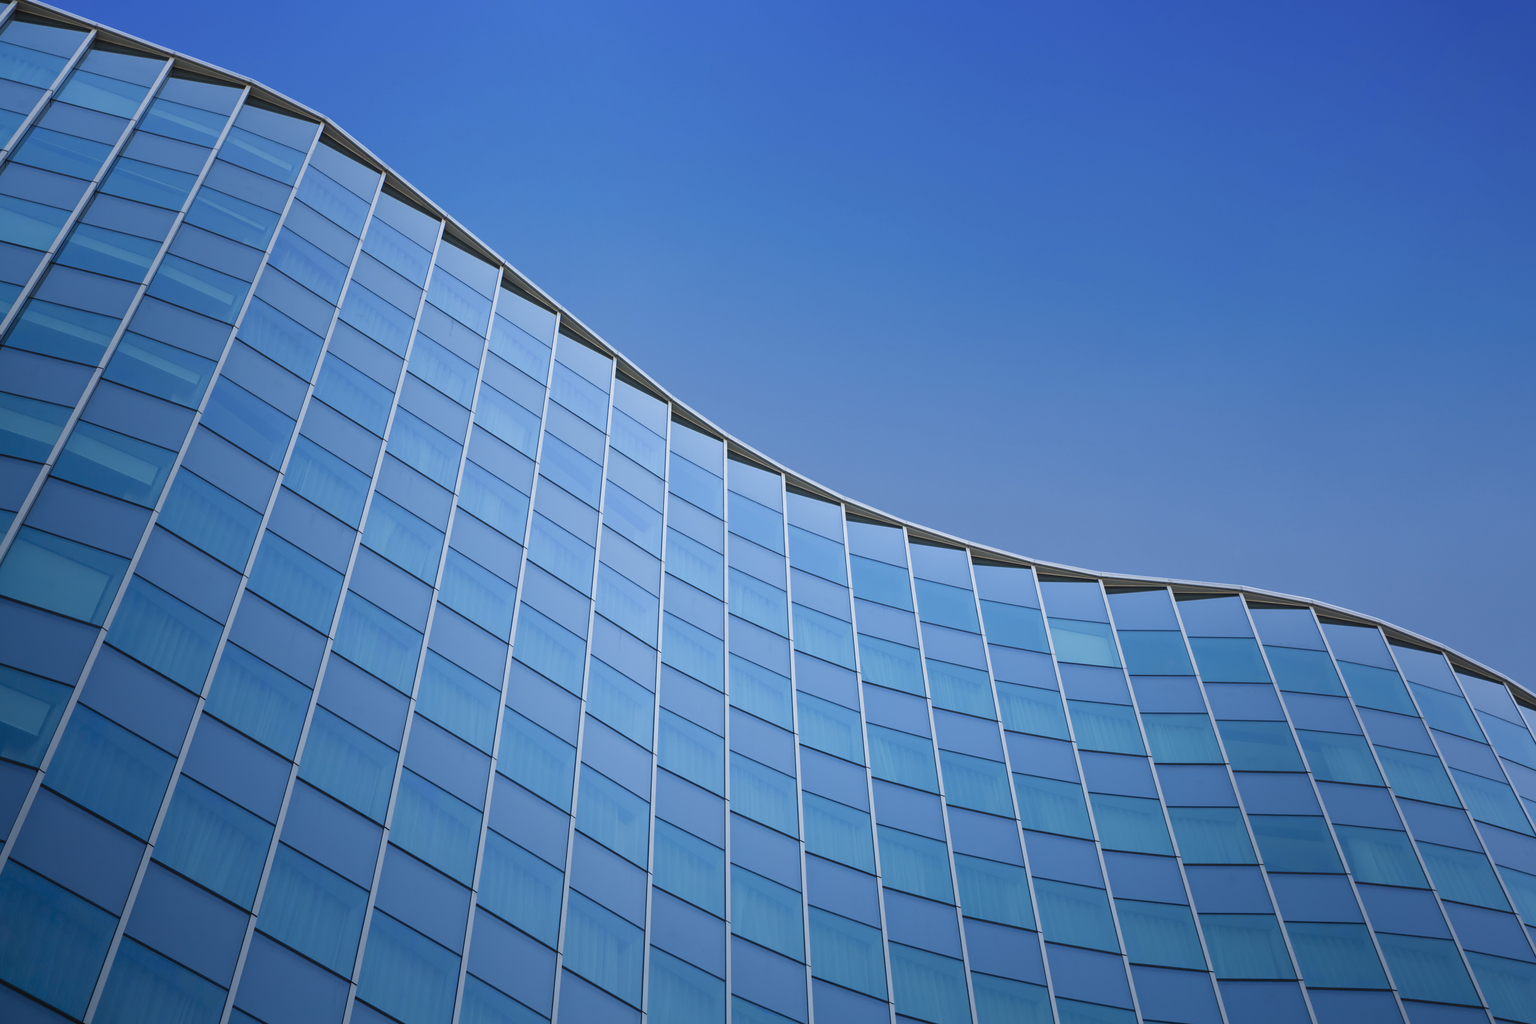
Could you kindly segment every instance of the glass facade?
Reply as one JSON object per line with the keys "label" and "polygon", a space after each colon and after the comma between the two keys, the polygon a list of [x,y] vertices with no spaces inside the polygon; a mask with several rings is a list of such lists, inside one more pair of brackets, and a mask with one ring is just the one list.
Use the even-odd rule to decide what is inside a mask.
{"label": "glass facade", "polygon": [[1536,1020],[1536,699],[1467,658],[1367,617],[1256,590],[1083,573],[949,539],[832,494],[723,435],[666,393],[322,118],[241,79],[39,6],[7,7],[0,29],[0,840],[0,1020],[205,1024],[811,1023],[1047,1024],[1454,1024]]}

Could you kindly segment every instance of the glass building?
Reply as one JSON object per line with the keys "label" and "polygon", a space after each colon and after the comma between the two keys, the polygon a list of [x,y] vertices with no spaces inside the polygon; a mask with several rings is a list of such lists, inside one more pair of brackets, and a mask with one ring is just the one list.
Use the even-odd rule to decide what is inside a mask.
{"label": "glass building", "polygon": [[1090,573],[965,543],[836,496],[722,433],[679,402],[321,116],[250,81],[36,4],[3,7],[0,56],[0,591],[0,1016],[6,1022],[361,1024],[924,1022],[931,1024],[1463,1024],[1536,1020],[1536,698],[1461,654],[1358,613],[1253,589]]}

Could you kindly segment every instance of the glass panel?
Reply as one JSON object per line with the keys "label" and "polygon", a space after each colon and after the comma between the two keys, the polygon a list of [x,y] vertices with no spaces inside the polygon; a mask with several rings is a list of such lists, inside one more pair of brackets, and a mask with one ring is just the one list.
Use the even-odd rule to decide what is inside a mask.
{"label": "glass panel", "polygon": [[161,245],[159,240],[145,239],[89,224],[79,224],[56,261],[60,264],[138,283],[143,281]]}
{"label": "glass panel", "polygon": [[565,943],[565,966],[600,987],[636,1005],[640,1002],[644,948],[644,938],[642,930],[576,892],[571,892],[569,899]]}
{"label": "glass panel", "polygon": [[734,864],[731,870],[732,931],[736,934],[796,960],[805,960],[800,894],[794,890],[749,871]]}
{"label": "glass panel", "polygon": [[1034,928],[1034,918],[1029,893],[1028,876],[1022,867],[955,853],[955,868],[962,912],[965,916],[1023,928]]}
{"label": "glass panel", "polygon": [[1205,970],[1206,964],[1190,910],[1187,906],[1116,898],[1115,903],[1125,941],[1127,955],[1132,963],[1197,970]]}
{"label": "glass panel", "polygon": [[77,706],[46,773],[49,787],[142,839],[147,838],[158,812],[176,758],[86,708]]}
{"label": "glass panel", "polygon": [[402,771],[391,824],[391,838],[404,849],[466,885],[472,884],[476,852],[479,839],[481,816],[474,808],[410,771]]}
{"label": "glass panel", "polygon": [[1295,975],[1282,936],[1278,920],[1272,914],[1200,914],[1200,920],[1217,979],[1294,979]]}
{"label": "glass panel", "polygon": [[1272,815],[1250,814],[1249,820],[1267,870],[1285,872],[1342,872],[1343,868],[1323,817],[1314,815]]}
{"label": "glass panel", "polygon": [[966,993],[964,968],[961,961],[905,945],[891,943],[889,947],[896,1010],[901,1015],[939,1024],[969,1024],[971,1018]]}
{"label": "glass panel", "polygon": [[1484,854],[1420,841],[1417,846],[1436,888],[1442,898],[1500,910],[1510,909],[1490,863]]}
{"label": "glass panel", "polygon": [[976,633],[980,633],[980,624],[977,616],[975,596],[970,590],[918,578],[915,582],[920,618],[924,621]]}
{"label": "glass panel", "polygon": [[11,860],[0,874],[0,917],[8,925],[0,931],[0,978],[78,1017],[83,1017],[116,927],[116,919]]}
{"label": "glass panel", "polygon": [[1240,810],[1235,808],[1217,807],[1169,807],[1168,813],[1179,847],[1180,856],[1187,863],[1226,864],[1252,864],[1257,863]]}
{"label": "glass panel", "polygon": [[1180,714],[1148,713],[1141,716],[1154,761],[1162,763],[1222,763],[1224,759],[1208,716],[1204,714]]}
{"label": "glass panel", "polygon": [[1006,768],[1003,763],[941,749],[940,756],[944,776],[946,801],[951,805],[968,808],[1007,817],[1013,817],[1013,804],[1008,785]]}
{"label": "glass panel", "polygon": [[1018,797],[1021,823],[1025,828],[1091,839],[1092,831],[1081,786],[1073,783],[1015,773],[1014,782]]}
{"label": "glass panel", "polygon": [[1233,769],[1259,771],[1305,771],[1288,726],[1284,722],[1220,721],[1218,725]]}
{"label": "glass panel", "polygon": [[377,821],[383,820],[393,780],[396,755],[394,750],[322,708],[316,708],[300,764],[299,776],[352,807]]}
{"label": "glass panel", "polygon": [[585,640],[570,632],[525,603],[519,613],[513,652],[517,659],[574,693],[580,693],[585,655]]}
{"label": "glass panel", "polygon": [[128,559],[30,528],[24,528],[18,535],[0,566],[0,595],[99,625],[103,622],[127,571]]}
{"label": "glass panel", "polygon": [[1119,668],[1120,662],[1111,630],[1108,624],[1067,619],[1049,618],[1049,625],[1057,661]]}
{"label": "glass panel", "polygon": [[712,1024],[725,1021],[725,988],[724,981],[654,947],[650,955],[648,1009],[647,1020],[653,1024]]}
{"label": "glass panel", "polygon": [[932,744],[929,740],[871,724],[868,728],[871,772],[877,778],[933,792],[938,792],[938,780]]}
{"label": "glass panel", "polygon": [[363,533],[363,542],[416,576],[430,583],[435,580],[444,537],[441,532],[383,495],[375,495]]}
{"label": "glass panel", "polygon": [[444,564],[442,578],[439,585],[439,598],[443,604],[456,610],[500,639],[510,637],[516,590],[512,585],[451,547]]}
{"label": "glass panel", "polygon": [[725,740],[712,732],[664,709],[657,729],[656,764],[685,778],[716,794],[725,795]]}
{"label": "glass panel", "polygon": [[480,905],[552,947],[556,944],[559,926],[563,873],[495,832],[488,832],[478,897]]}
{"label": "glass panel", "polygon": [[447,950],[385,914],[376,912],[370,922],[367,943],[358,982],[358,996],[379,1006],[398,1019],[415,1022],[445,1022],[451,1019],[461,960]]}
{"label": "glass panel", "polygon": [[1311,988],[1385,989],[1390,987],[1377,957],[1368,929],[1363,924],[1331,923],[1292,923],[1286,925],[1305,982]]}
{"label": "glass panel", "polygon": [[1190,645],[1200,670],[1200,675],[1205,681],[1240,682],[1270,682],[1269,675],[1256,642],[1250,639],[1230,638],[1190,638]]}
{"label": "glass panel", "polygon": [[79,422],[75,427],[59,458],[54,475],[113,496],[151,507],[156,503],[177,453],[89,423]]}
{"label": "glass panel", "polygon": [[1008,730],[1036,734],[1065,740],[1069,738],[1061,696],[1057,691],[999,681],[995,684],[1004,727]]}
{"label": "glass panel", "polygon": [[805,820],[806,848],[809,852],[871,873],[875,872],[874,856],[869,815],[864,812],[810,793],[803,793]]}
{"label": "glass panel", "polygon": [[1424,888],[1429,887],[1415,854],[1407,834],[1401,831],[1335,824],[1335,830],[1352,874],[1358,882]]}
{"label": "glass panel", "polygon": [[1119,949],[1106,891],[1099,888],[1046,879],[1036,878],[1035,886],[1043,932],[1048,940],[1118,953]]}
{"label": "glass panel", "polygon": [[866,681],[926,697],[920,653],[916,648],[861,634],[857,637],[862,678]]}
{"label": "glass panel", "polygon": [[879,999],[886,998],[884,959],[880,930],[813,907],[810,911],[810,940],[813,975]]}
{"label": "glass panel", "polygon": [[950,876],[947,848],[943,842],[880,825],[878,829],[883,881],[888,886],[941,902],[952,903],[954,899]]}
{"label": "glass panel", "polygon": [[1454,944],[1448,940],[1402,935],[1377,933],[1377,938],[1402,998],[1478,1006],[1479,1001]]}
{"label": "glass panel", "polygon": [[1161,806],[1156,799],[1094,793],[1090,795],[1101,844],[1107,849],[1156,854],[1172,855],[1174,851],[1163,818]]}
{"label": "glass panel", "polygon": [[87,312],[37,299],[29,301],[5,339],[5,345],[90,365],[96,365],[104,353],[120,322],[117,318]]}
{"label": "glass panel", "polygon": [[792,729],[791,698],[791,686],[789,678],[733,654],[730,659],[731,673],[731,704],[786,729]]}
{"label": "glass panel", "polygon": [[1318,780],[1380,786],[1385,784],[1376,766],[1369,746],[1363,736],[1308,730],[1298,730],[1297,735],[1300,740],[1313,774]]}
{"label": "glass panel", "polygon": [[334,650],[403,692],[411,692],[423,634],[349,591],[336,627]]}
{"label": "glass panel", "polygon": [[1457,807],[1460,802],[1440,761],[1433,756],[1377,745],[1376,751],[1392,789],[1399,796]]}
{"label": "glass panel", "polygon": [[68,407],[7,394],[0,394],[0,454],[38,462],[46,461],[71,413]]}
{"label": "glass panel", "polygon": [[0,757],[35,767],[39,764],[55,731],[71,692],[70,688],[28,673],[0,666]]}
{"label": "glass panel", "polygon": [[853,554],[850,559],[852,570],[852,583],[854,592],[857,597],[912,611],[912,588],[907,569]]}
{"label": "glass panel", "polygon": [[191,779],[183,776],[178,783],[155,846],[156,859],[244,908],[251,908],[273,833],[272,825]]}
{"label": "glass panel", "polygon": [[496,768],[527,789],[563,810],[570,811],[575,763],[575,748],[515,712],[508,710],[503,719],[501,751]]}
{"label": "glass panel", "polygon": [[149,287],[148,293],[225,323],[234,324],[250,286],[247,282],[167,253]]}
{"label": "glass panel", "polygon": [[201,692],[223,628],[220,624],[140,578],[135,577],[128,586],[112,624],[109,640],[116,647],[192,691]]}
{"label": "glass panel", "polygon": [[225,999],[225,990],[157,954],[134,940],[125,938],[119,947],[93,1020],[108,1024],[129,1024],[149,1020],[185,1022],[218,1022]]}
{"label": "glass panel", "polygon": [[494,739],[500,691],[478,679],[434,652],[428,651],[417,696],[416,708],[418,712],[470,742],[486,753],[490,753]]}
{"label": "glass panel", "polygon": [[654,880],[656,885],[722,918],[725,912],[724,879],[724,851],[658,818],[655,827]]}
{"label": "glass panel", "polygon": [[350,976],[355,960],[367,902],[367,892],[317,863],[280,844],[276,853],[260,909],[259,924],[262,930],[338,973]]}
{"label": "glass panel", "polygon": [[191,408],[197,407],[212,376],[215,365],[213,361],[127,331],[104,372],[106,378]]}
{"label": "glass panel", "polygon": [[654,697],[650,690],[631,680],[595,657],[590,663],[587,693],[587,706],[589,713],[613,727],[618,731],[646,749],[652,748]]}
{"label": "glass panel", "polygon": [[343,575],[270,531],[262,541],[250,573],[249,588],[320,632],[328,634],[342,586]]}
{"label": "glass panel", "polygon": [[1130,706],[1073,700],[1067,700],[1078,744],[1082,749],[1141,755],[1145,754],[1134,711]]}
{"label": "glass panel", "polygon": [[[801,743],[856,763],[864,764],[862,725],[858,712],[802,692],[798,697],[799,717],[799,738]],[[1006,793],[1006,780],[1003,784]]]}
{"label": "glass panel", "polygon": [[206,706],[208,712],[290,759],[294,756],[308,707],[310,692],[308,687],[233,644],[226,646],[209,691]]}
{"label": "glass panel", "polygon": [[577,827],[597,841],[642,867],[648,865],[649,804],[624,787],[591,769],[586,769],[582,772],[577,809]]}
{"label": "glass panel", "polygon": [[793,778],[735,752],[731,753],[731,798],[733,810],[777,830],[793,836],[799,836],[795,783]]}

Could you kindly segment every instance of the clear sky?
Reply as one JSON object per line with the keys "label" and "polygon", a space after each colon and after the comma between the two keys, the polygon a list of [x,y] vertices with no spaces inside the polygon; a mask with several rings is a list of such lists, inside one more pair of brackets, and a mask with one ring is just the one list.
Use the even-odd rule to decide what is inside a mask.
{"label": "clear sky", "polygon": [[72,0],[71,10],[251,76],[329,115],[678,396],[733,434],[816,481],[912,521],[1027,555],[1095,569],[1249,584],[1350,606],[1426,634],[1536,686],[1536,428],[1532,398],[1536,375],[1536,9],[1525,0],[1402,0],[954,2],[475,2],[452,4]]}

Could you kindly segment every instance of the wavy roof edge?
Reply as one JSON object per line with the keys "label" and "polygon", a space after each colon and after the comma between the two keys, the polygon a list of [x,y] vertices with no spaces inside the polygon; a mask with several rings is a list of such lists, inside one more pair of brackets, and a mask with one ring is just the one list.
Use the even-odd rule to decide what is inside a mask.
{"label": "wavy roof edge", "polygon": [[976,557],[1060,574],[1096,579],[1108,586],[1164,585],[1192,593],[1239,594],[1266,602],[1306,606],[1333,617],[1381,627],[1390,639],[1432,648],[1449,656],[1455,668],[1504,683],[1525,703],[1536,709],[1536,694],[1505,674],[1445,644],[1371,615],[1319,600],[1248,586],[1100,571],[1047,561],[969,540],[885,512],[809,479],[729,433],[681,400],[558,302],[491,247],[326,115],[250,77],[37,0],[17,0],[13,12],[34,14],[87,28],[106,41],[136,47],[170,58],[183,70],[219,78],[250,88],[254,96],[321,124],[323,135],[343,144],[383,173],[386,183],[399,190],[443,220],[490,262],[499,265],[514,284],[558,313],[563,326],[574,326],[580,334],[616,360],[616,367],[643,382],[685,416],[725,441],[728,454],[740,454],[784,475],[786,482],[844,505],[847,513],[905,528],[915,538],[967,549]]}

